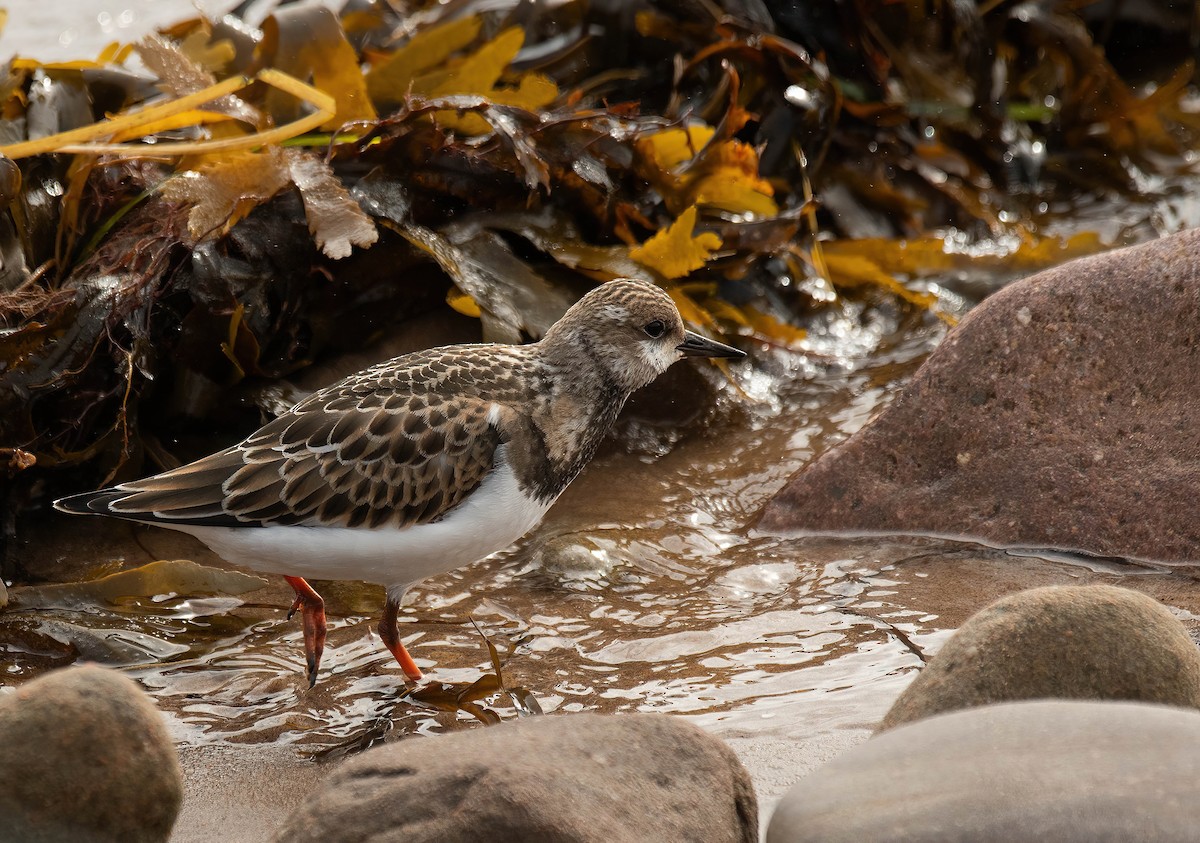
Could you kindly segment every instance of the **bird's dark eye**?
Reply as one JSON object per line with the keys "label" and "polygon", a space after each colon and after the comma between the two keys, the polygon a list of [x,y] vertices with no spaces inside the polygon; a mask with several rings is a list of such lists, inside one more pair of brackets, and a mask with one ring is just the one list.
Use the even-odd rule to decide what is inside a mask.
{"label": "bird's dark eye", "polygon": [[644,330],[647,335],[653,338],[659,338],[664,334],[666,327],[663,321],[659,320],[655,320],[645,325]]}

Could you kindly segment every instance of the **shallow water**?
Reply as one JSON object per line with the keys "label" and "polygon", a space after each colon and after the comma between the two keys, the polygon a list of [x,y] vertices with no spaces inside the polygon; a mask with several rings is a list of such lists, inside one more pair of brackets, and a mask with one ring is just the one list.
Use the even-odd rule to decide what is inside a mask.
{"label": "shallow water", "polygon": [[[293,743],[311,757],[336,756],[403,735],[470,727],[481,717],[507,719],[532,711],[659,711],[684,715],[723,736],[815,736],[871,727],[921,664],[966,616],[1001,593],[1049,582],[1124,580],[1191,611],[1190,580],[1152,569],[1056,561],[928,538],[756,537],[748,526],[758,508],[798,467],[858,429],[889,400],[945,330],[935,320],[903,327],[880,311],[860,325],[858,314],[829,319],[809,340],[814,347],[839,348],[856,366],[783,354],[734,372],[740,387],[759,400],[750,405],[725,398],[662,457],[664,436],[645,422],[625,424],[632,451],[611,444],[564,495],[541,526],[512,550],[412,588],[402,616],[402,635],[429,680],[414,698],[372,630],[383,604],[382,588],[350,583],[317,583],[327,600],[329,639],[317,687],[304,687],[301,624],[284,620],[292,593],[275,577],[266,588],[237,597],[169,593],[134,599],[56,598],[13,588],[11,609],[0,615],[0,685],[13,686],[49,668],[81,658],[119,666],[138,679],[168,713],[180,744]],[[35,529],[21,558],[31,575],[51,581],[78,581],[165,557],[221,564],[188,537],[147,527],[54,515]],[[486,644],[469,620],[499,649],[505,688],[471,705],[456,707],[451,698],[492,669]]]}
{"label": "shallow water", "polygon": [[[511,552],[419,585],[410,592],[403,617],[406,643],[434,683],[469,684],[490,667],[486,647],[468,617],[500,648],[506,686],[526,689],[542,710],[656,710],[712,716],[793,693],[855,682],[844,670],[896,673],[916,659],[887,632],[887,624],[867,616],[892,588],[876,543],[751,538],[746,528],[762,501],[814,454],[855,431],[883,403],[943,332],[934,320],[893,346],[897,325],[878,315],[861,328],[853,314],[815,331],[812,342],[874,348],[869,364],[851,373],[835,365],[819,370],[800,356],[784,355],[734,373],[741,387],[761,399],[750,405],[725,399],[665,455],[653,424],[627,423],[633,453],[611,444],[562,498],[542,525]],[[14,588],[12,609],[0,617],[0,683],[15,683],[71,659],[71,647],[87,658],[123,665],[177,717],[184,742],[281,740],[321,748],[374,739],[373,730],[430,731],[473,719],[467,713],[436,711],[404,699],[400,673],[371,630],[382,606],[382,589],[354,584],[322,584],[330,620],[329,643],[316,689],[303,688],[301,628],[282,619],[290,591],[273,587],[237,597],[164,595],[119,602],[31,600]],[[26,571],[49,581],[74,581],[160,558],[184,557],[219,565],[211,554],[182,535],[132,525],[48,516],[23,555]],[[501,693],[491,707],[502,717],[517,714],[510,697]],[[730,388],[714,370],[712,380],[726,393]]]}

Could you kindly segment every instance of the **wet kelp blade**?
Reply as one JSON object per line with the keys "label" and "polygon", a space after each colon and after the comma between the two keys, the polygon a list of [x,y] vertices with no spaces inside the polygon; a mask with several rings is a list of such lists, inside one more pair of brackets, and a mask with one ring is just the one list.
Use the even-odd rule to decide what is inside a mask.
{"label": "wet kelp blade", "polygon": [[465,220],[447,227],[441,233],[410,222],[396,224],[388,220],[383,223],[398,232],[415,247],[429,255],[455,283],[461,292],[474,300],[481,310],[485,340],[500,342],[521,342],[524,336],[540,338],[574,301],[568,291],[549,283],[543,276],[517,257],[500,237]]}
{"label": "wet kelp blade", "polygon": [[411,85],[418,75],[443,65],[455,53],[469,46],[478,36],[482,23],[478,16],[470,15],[448,22],[436,24],[414,34],[406,44],[374,64],[365,75],[368,92],[377,105],[395,106],[403,101]]}
{"label": "wet kelp blade", "polygon": [[927,236],[901,240],[881,238],[847,239],[830,241],[822,244],[826,257],[846,258],[855,257],[868,261],[876,267],[887,267],[890,274],[921,278],[968,270],[1031,273],[1068,260],[1102,251],[1109,247],[1096,232],[1082,231],[1065,237],[1030,237],[1005,248],[998,247],[984,253],[967,247],[958,248],[945,237]]}
{"label": "wet kelp blade", "polygon": [[[183,96],[169,102],[110,118],[91,125],[41,138],[0,147],[0,153],[12,160],[47,153],[62,153],[154,157],[209,154],[249,149],[279,143],[321,126],[336,113],[336,104],[331,96],[278,70],[267,68],[250,77],[235,76],[195,93]],[[246,88],[256,81],[260,81],[305,101],[317,110],[286,125],[239,137],[190,142],[168,142],[151,144],[107,143],[92,141],[151,127],[162,121]]]}
{"label": "wet kelp blade", "polygon": [[157,561],[85,582],[65,583],[12,588],[10,594],[13,604],[21,609],[62,607],[75,608],[88,604],[113,603],[123,598],[152,597],[165,594],[192,595],[201,593],[237,596],[266,587],[267,581],[259,577],[239,572],[201,565],[189,559]]}
{"label": "wet kelp blade", "polygon": [[412,700],[442,711],[467,713],[483,723],[490,725],[500,722],[499,715],[480,703],[497,694],[503,693],[508,696],[519,715],[541,714],[541,708],[531,691],[523,688],[507,688],[503,680],[501,663],[497,649],[484,633],[477,623],[472,618],[472,624],[487,648],[493,672],[483,674],[467,686],[445,683],[433,683],[411,691],[408,695]]}
{"label": "wet kelp blade", "polygon": [[702,267],[723,244],[721,237],[713,232],[694,233],[698,210],[696,205],[691,205],[676,220],[641,245],[630,250],[629,256],[634,260],[658,271],[661,276],[668,279],[681,278]]}
{"label": "wet kelp blade", "polygon": [[465,713],[484,725],[494,725],[502,720],[499,714],[487,706],[487,699],[501,693],[509,697],[518,716],[541,714],[542,710],[532,692],[524,688],[508,688],[504,685],[498,651],[472,618],[472,624],[487,647],[493,672],[485,672],[471,684],[432,682],[416,689],[406,690],[398,698],[387,704],[388,712],[372,719],[348,738],[312,753],[310,757],[322,761],[340,759],[369,748],[381,742],[394,727],[395,707],[399,705],[412,704],[454,714]]}
{"label": "wet kelp blade", "polygon": [[[263,38],[257,49],[261,59],[276,69],[298,79],[312,78],[314,87],[335,99],[335,112],[320,128],[331,131],[354,122],[372,123],[378,118],[370,100],[357,55],[335,13],[323,5],[297,5],[278,9],[262,23]],[[278,90],[267,91],[265,108],[277,122],[293,121],[301,115],[300,102]]]}

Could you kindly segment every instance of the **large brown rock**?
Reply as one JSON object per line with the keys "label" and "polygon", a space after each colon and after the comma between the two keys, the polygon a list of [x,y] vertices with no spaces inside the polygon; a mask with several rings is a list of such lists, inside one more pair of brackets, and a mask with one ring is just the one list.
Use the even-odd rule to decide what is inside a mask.
{"label": "large brown rock", "polygon": [[453,843],[538,841],[542,843],[638,843],[653,841],[757,843],[757,807],[749,777],[730,749],[698,728],[664,715],[609,716],[573,714],[536,718],[432,738],[416,738],[372,749],[342,765],[276,833],[276,842],[299,843],[335,840],[339,843]]}
{"label": "large brown rock", "polygon": [[968,619],[893,704],[880,726],[881,730],[948,711],[1000,702],[1052,698],[1143,701],[1200,709],[1200,652],[1180,621],[1152,598],[1132,590],[1103,585],[1086,586],[1053,586],[1027,590],[998,600]]}
{"label": "large brown rock", "polygon": [[948,336],[895,401],[855,435],[799,472],[763,510],[757,526],[766,532],[821,531],[913,532],[969,536],[1004,545],[1063,548],[1099,554],[1173,561],[1200,559],[1200,519],[1191,505],[1200,489],[1200,231],[1189,231],[1153,242],[1070,262],[1011,285],[980,304]]}
{"label": "large brown rock", "polygon": [[812,772],[782,799],[769,824],[766,843],[1043,843],[1125,843],[1181,843],[1195,840],[1200,823],[1196,781],[1200,774],[1200,712],[1142,703],[1043,701],[988,706],[931,717],[878,735]]}
{"label": "large brown rock", "polygon": [[148,697],[134,682],[114,670],[86,665],[53,672],[0,697],[0,840],[27,843],[136,843],[167,840],[182,800],[182,780],[178,761],[162,717]]}

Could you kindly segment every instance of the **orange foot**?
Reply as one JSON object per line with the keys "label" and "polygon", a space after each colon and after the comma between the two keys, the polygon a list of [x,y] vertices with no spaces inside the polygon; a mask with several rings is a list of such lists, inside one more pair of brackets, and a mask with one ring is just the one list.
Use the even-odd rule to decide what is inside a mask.
{"label": "orange foot", "polygon": [[404,646],[400,638],[397,621],[398,613],[400,606],[400,597],[393,600],[389,593],[383,616],[378,626],[378,631],[384,644],[393,655],[407,678],[415,683],[422,679],[423,674]]}
{"label": "orange foot", "polygon": [[287,616],[289,620],[298,609],[302,610],[304,640],[309,688],[315,686],[317,672],[325,644],[327,627],[323,599],[303,578],[287,576],[286,580],[296,593],[296,597],[292,607]]}

